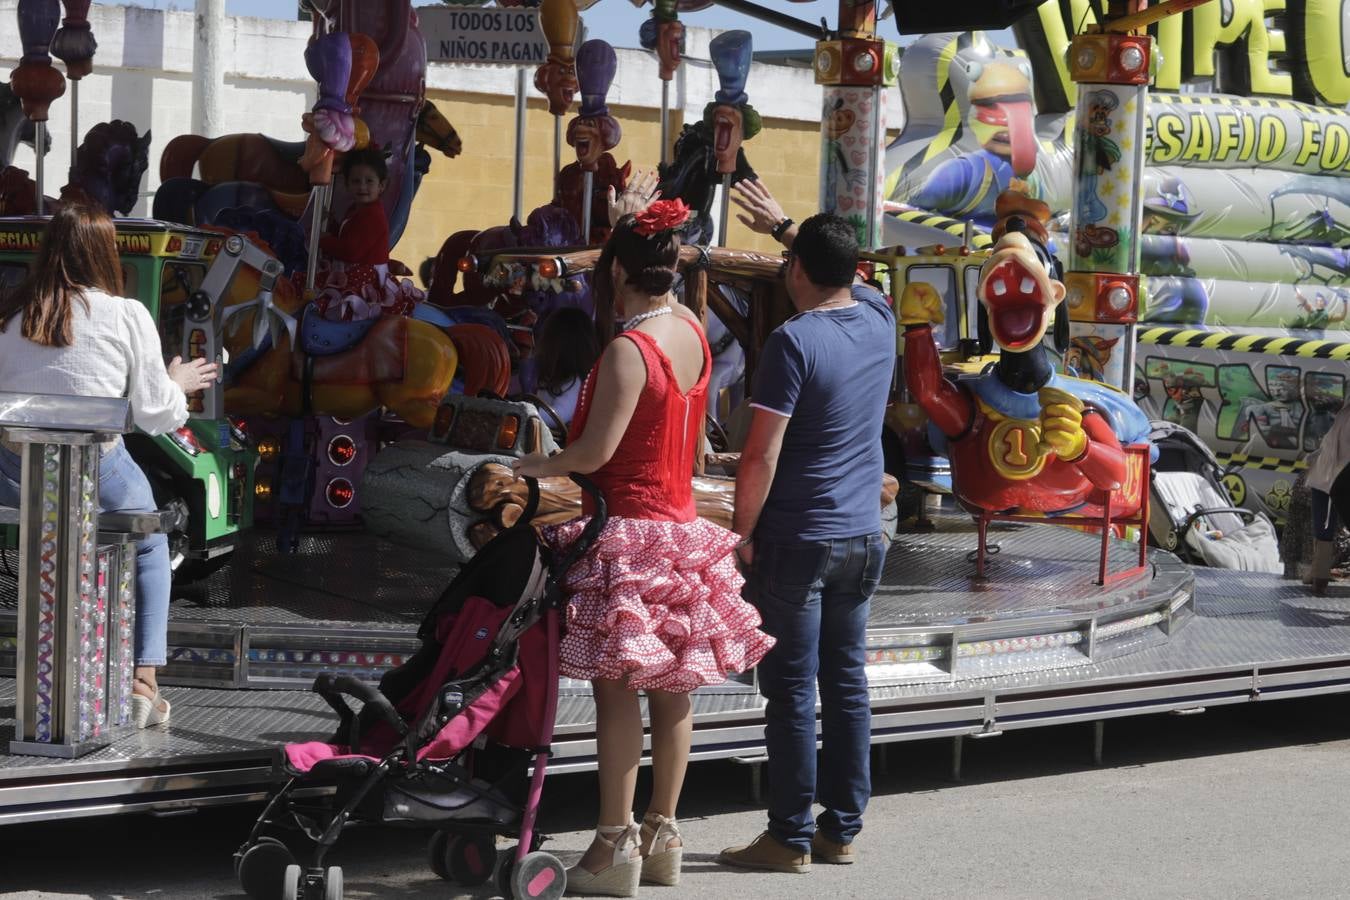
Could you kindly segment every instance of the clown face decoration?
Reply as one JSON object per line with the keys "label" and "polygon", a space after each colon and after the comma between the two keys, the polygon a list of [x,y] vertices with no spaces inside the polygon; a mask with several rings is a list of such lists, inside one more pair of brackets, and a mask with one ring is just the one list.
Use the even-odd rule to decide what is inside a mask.
{"label": "clown face decoration", "polygon": [[1055,277],[1053,261],[1043,247],[1020,232],[1009,231],[999,239],[990,258],[981,268],[978,295],[986,309],[993,338],[1004,349],[1016,352],[1030,349],[1041,341],[1052,319],[1053,311],[1065,296],[1065,285]]}
{"label": "clown face decoration", "polygon": [[737,155],[743,143],[743,115],[739,108],[726,105],[718,105],[713,114],[714,153],[717,161],[717,170],[719,174],[725,175],[736,172]]}

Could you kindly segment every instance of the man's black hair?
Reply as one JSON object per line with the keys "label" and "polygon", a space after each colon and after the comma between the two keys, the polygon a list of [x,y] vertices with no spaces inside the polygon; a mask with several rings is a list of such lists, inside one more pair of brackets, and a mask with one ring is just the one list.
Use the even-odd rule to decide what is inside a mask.
{"label": "man's black hair", "polygon": [[849,222],[836,215],[821,213],[810,217],[801,223],[792,247],[792,254],[800,263],[809,281],[819,288],[847,287],[853,283],[857,269],[859,249],[856,230]]}

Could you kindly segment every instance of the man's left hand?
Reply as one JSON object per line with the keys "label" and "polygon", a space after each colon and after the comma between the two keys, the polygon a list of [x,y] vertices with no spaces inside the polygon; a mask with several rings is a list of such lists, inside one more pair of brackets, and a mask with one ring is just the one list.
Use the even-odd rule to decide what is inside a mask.
{"label": "man's left hand", "polygon": [[747,570],[752,566],[754,553],[753,548],[753,541],[738,547],[735,552],[737,558],[741,565],[742,569]]}

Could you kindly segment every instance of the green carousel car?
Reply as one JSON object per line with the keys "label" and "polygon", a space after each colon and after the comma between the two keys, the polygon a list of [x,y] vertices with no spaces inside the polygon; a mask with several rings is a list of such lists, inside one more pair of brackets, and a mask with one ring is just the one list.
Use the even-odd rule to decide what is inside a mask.
{"label": "green carousel car", "polygon": [[[128,450],[148,475],[160,508],[171,512],[170,551],[177,583],[198,580],[221,566],[234,549],[239,535],[253,526],[254,468],[257,456],[241,426],[223,415],[220,385],[189,398],[189,419],[183,427],[161,436],[132,433],[125,437]],[[203,310],[214,311],[242,263],[244,249],[261,253],[241,238],[155,220],[116,219],[117,240],[126,295],[144,304],[157,324],[166,356],[219,358],[218,315],[202,315]],[[0,289],[19,283],[34,260],[47,221],[45,217],[0,218]],[[16,547],[17,537],[11,528],[4,545]]]}

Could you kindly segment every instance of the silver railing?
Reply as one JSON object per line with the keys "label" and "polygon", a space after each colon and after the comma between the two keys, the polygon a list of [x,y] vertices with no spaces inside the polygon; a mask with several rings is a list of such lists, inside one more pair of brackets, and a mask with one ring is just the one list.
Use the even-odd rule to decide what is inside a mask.
{"label": "silver railing", "polygon": [[136,539],[157,530],[156,515],[100,515],[98,505],[99,467],[104,445],[132,429],[131,411],[127,400],[6,393],[0,392],[0,437],[23,454],[19,509],[0,509],[0,524],[18,522],[19,534],[16,731],[8,749],[13,754],[74,758],[108,745],[129,724],[134,665]]}

